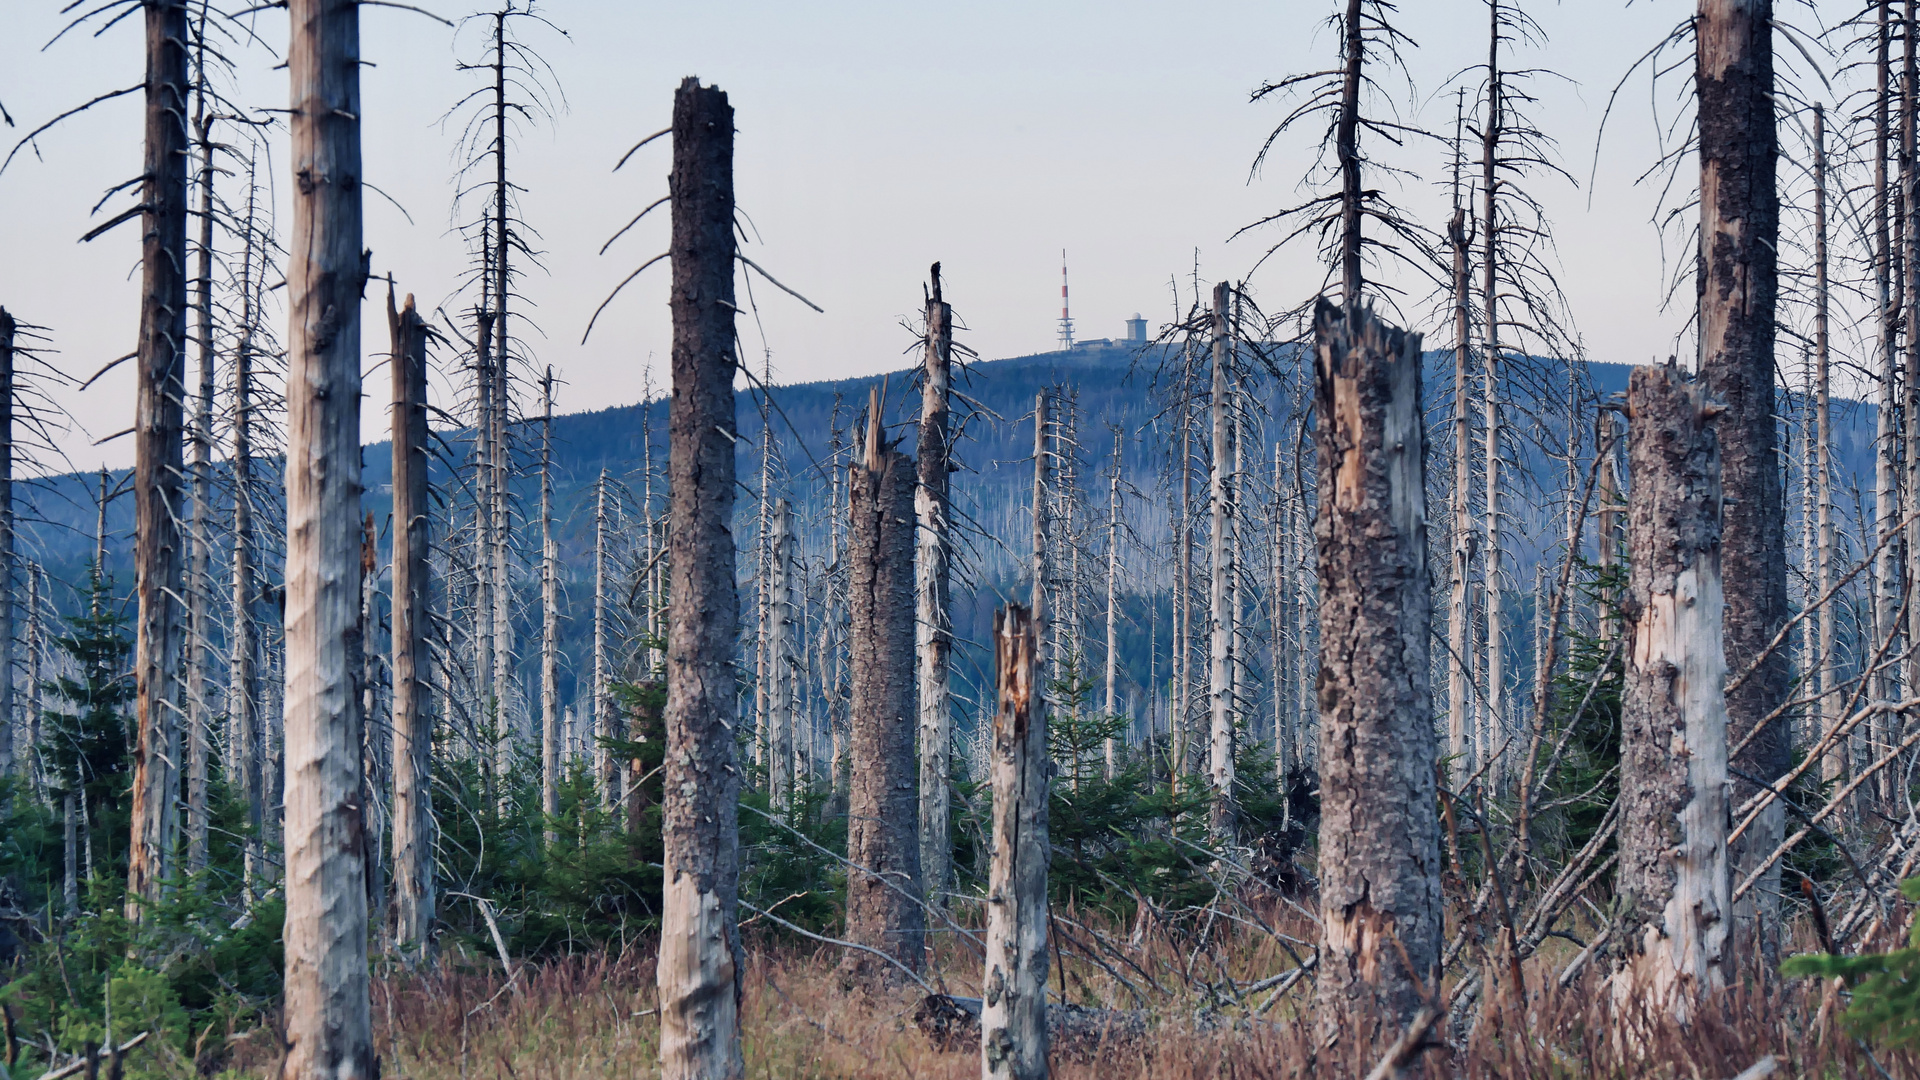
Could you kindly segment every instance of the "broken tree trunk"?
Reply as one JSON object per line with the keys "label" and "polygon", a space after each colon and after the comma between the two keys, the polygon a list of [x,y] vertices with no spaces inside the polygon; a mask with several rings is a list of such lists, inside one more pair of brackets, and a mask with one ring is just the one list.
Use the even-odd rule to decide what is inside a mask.
{"label": "broken tree trunk", "polygon": [[1325,930],[1316,988],[1320,1030],[1362,1049],[1392,1042],[1437,988],[1441,921],[1435,737],[1429,682],[1430,598],[1428,576],[1419,336],[1394,329],[1365,309],[1341,309],[1322,300],[1315,311],[1316,441],[1319,498],[1317,523],[1320,632],[1321,909]]}
{"label": "broken tree trunk", "polygon": [[1049,967],[1047,898],[1049,759],[1047,749],[1047,713],[1039,680],[1039,613],[1015,604],[996,611],[994,625],[997,707],[993,720],[990,767],[993,796],[993,838],[987,906],[986,952],[980,1020],[983,1080],[1039,1080],[1049,1075],[1046,987]]}
{"label": "broken tree trunk", "polygon": [[670,566],[663,816],[663,904],[658,978],[662,1080],[733,1080],[744,1073],[739,1037],[740,974],[744,964],[735,915],[739,871],[737,810],[740,781],[734,753],[737,712],[733,660],[738,628],[733,537],[735,406],[733,111],[724,92],[688,77],[676,92],[672,128],[671,310],[673,319],[669,555]]}
{"label": "broken tree trunk", "polygon": [[356,688],[362,561],[360,414],[360,303],[366,272],[362,243],[358,5],[352,0],[290,0],[291,153],[295,181],[293,235],[304,239],[289,248],[287,518],[284,743],[285,761],[285,982],[287,1055],[282,1076],[369,1080],[378,1076],[370,1016],[361,708]]}
{"label": "broken tree trunk", "polygon": [[431,446],[427,420],[426,326],[409,295],[401,312],[393,313],[389,299],[393,376],[392,448],[393,452],[392,656],[393,792],[393,946],[410,964],[426,952],[435,906],[431,773],[432,748],[431,653],[428,637],[431,615],[431,496],[429,485]]}
{"label": "broken tree trunk", "polygon": [[1724,690],[1727,667],[1722,645],[1723,592],[1720,571],[1722,497],[1719,447],[1711,417],[1722,409],[1708,403],[1703,386],[1670,367],[1636,367],[1629,382],[1629,614],[1631,639],[1623,691],[1621,782],[1621,889],[1629,904],[1617,935],[1627,946],[1614,982],[1617,1001],[1636,996],[1684,1023],[1698,995],[1721,987],[1732,913],[1728,861],[1728,720]]}
{"label": "broken tree trunk", "polygon": [[127,918],[141,922],[170,872],[180,725],[176,715],[183,556],[178,520],[183,462],[182,434],[187,297],[186,282],[188,29],[186,0],[158,0],[145,5],[147,64],[141,319],[137,357],[137,393],[135,422],[136,578],[138,609],[135,664],[136,727]]}
{"label": "broken tree trunk", "polygon": [[[915,709],[913,534],[914,462],[884,441],[877,387],[869,409],[864,459],[849,470],[852,526],[849,539],[851,687],[851,725],[848,859],[856,869],[849,872],[846,907],[846,939],[888,954],[916,973],[923,964],[925,922],[919,861],[917,787],[914,749]],[[849,951],[841,967],[850,976],[895,979],[899,970],[864,951]]]}
{"label": "broken tree trunk", "polygon": [[952,338],[951,309],[942,296],[939,262],[931,267],[932,295],[927,299],[922,410],[918,440],[919,483],[915,492],[918,535],[916,642],[918,662],[920,864],[927,893],[932,903],[943,906],[950,873],[951,843],[949,833],[952,728],[950,690],[951,616],[949,600],[949,400]]}

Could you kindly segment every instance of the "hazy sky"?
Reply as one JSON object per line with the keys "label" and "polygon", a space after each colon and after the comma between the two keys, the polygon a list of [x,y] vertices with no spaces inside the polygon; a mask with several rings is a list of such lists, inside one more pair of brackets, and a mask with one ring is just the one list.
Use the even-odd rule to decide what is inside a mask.
{"label": "hazy sky", "polygon": [[[550,0],[539,9],[570,36],[526,26],[522,34],[552,65],[565,106],[515,138],[510,163],[547,269],[530,271],[524,288],[543,336],[530,335],[535,357],[562,377],[561,412],[638,401],[648,367],[662,381],[669,341],[664,262],[626,288],[582,347],[586,319],[621,277],[665,247],[667,216],[658,211],[601,257],[597,249],[626,219],[666,191],[667,140],[644,149],[617,175],[610,169],[627,146],[668,124],[673,88],[688,74],[726,89],[737,112],[737,196],[759,233],[750,256],[826,310],[820,316],[756,280],[754,292],[777,379],[797,381],[898,368],[929,263],[939,259],[968,344],[987,358],[1043,351],[1055,343],[1061,250],[1067,249],[1079,335],[1116,338],[1135,311],[1164,323],[1197,266],[1203,282],[1245,275],[1277,234],[1228,239],[1237,228],[1295,200],[1319,130],[1284,137],[1258,177],[1249,166],[1285,106],[1247,101],[1261,81],[1330,65],[1338,44],[1324,24],[1331,0],[1192,3],[973,0],[965,4],[736,2],[665,4],[612,0]],[[1595,136],[1610,91],[1639,57],[1693,10],[1692,0],[1533,0],[1550,41],[1512,54],[1511,67],[1552,67],[1567,79],[1536,80],[1537,113],[1581,187],[1549,175],[1534,184],[1554,219],[1564,283],[1592,358],[1639,363],[1671,351],[1680,319],[1661,310],[1661,243],[1652,219],[1659,192],[1635,181],[1658,157],[1649,80],[1637,75],[1623,94],[1596,165]],[[133,94],[63,123],[0,175],[0,305],[51,330],[63,366],[84,377],[135,344],[138,226],[81,245],[94,206],[105,190],[140,168],[141,99]],[[440,118],[480,77],[454,67],[485,44],[477,23],[459,34],[409,11],[366,6],[362,19],[365,174],[412,216],[369,196],[365,231],[375,267],[430,308],[448,299],[467,256],[449,220],[457,129]],[[59,0],[0,0],[0,101],[16,120],[5,145],[65,108],[140,79],[138,16],[96,38],[74,34],[43,50],[62,23]],[[1395,90],[1401,117],[1450,131],[1455,74],[1485,59],[1485,0],[1402,0],[1414,96]],[[81,426],[65,442],[75,466],[129,463],[132,440],[90,444],[132,424],[132,370],[127,364],[82,393],[59,394]],[[252,16],[263,45],[239,50],[238,98],[253,107],[285,106],[284,12]],[[1423,172],[1398,195],[1429,226],[1443,225],[1445,149],[1418,141],[1393,159]],[[1321,275],[1307,246],[1267,261],[1250,285],[1273,308],[1310,296]],[[370,290],[365,349],[384,349],[383,297]],[[1679,77],[1657,97],[1661,117],[1673,114]],[[446,0],[419,4],[455,20],[467,12]],[[763,338],[750,317],[741,326],[750,353]],[[1807,26],[1841,8],[1790,12]],[[1428,325],[1430,344],[1449,344],[1450,332]],[[385,421],[369,410],[369,441]]]}

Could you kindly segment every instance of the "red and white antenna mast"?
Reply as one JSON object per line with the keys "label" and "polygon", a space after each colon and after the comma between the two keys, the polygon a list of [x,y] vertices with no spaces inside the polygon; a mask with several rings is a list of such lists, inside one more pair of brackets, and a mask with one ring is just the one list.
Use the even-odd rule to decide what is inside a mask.
{"label": "red and white antenna mast", "polygon": [[1062,311],[1059,323],[1059,338],[1062,351],[1071,350],[1074,344],[1072,319],[1069,312],[1066,252],[1063,248],[1062,257],[1062,284],[1061,289]]}

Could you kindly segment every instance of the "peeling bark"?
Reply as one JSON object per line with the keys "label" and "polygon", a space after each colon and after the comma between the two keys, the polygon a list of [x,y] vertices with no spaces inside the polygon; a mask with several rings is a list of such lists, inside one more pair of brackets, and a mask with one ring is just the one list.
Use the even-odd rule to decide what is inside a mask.
{"label": "peeling bark", "polygon": [[1631,634],[1622,709],[1620,889],[1627,906],[1616,937],[1623,943],[1615,978],[1616,999],[1642,994],[1684,1023],[1697,995],[1723,985],[1732,908],[1728,864],[1728,722],[1721,572],[1722,508],[1719,446],[1703,386],[1669,367],[1636,367],[1630,377],[1629,616]]}
{"label": "peeling bark", "polygon": [[1047,752],[1047,714],[1039,679],[1040,623],[1036,613],[1017,604],[996,611],[994,626],[997,708],[993,719],[990,768],[993,791],[993,843],[987,899],[986,952],[980,1020],[983,1080],[1040,1080],[1049,1074],[1046,987],[1049,967],[1047,905],[1049,759]]}
{"label": "peeling bark", "polygon": [[1394,329],[1366,310],[1338,309],[1323,300],[1315,311],[1316,431],[1319,507],[1315,528],[1320,594],[1320,647],[1321,909],[1325,934],[1316,984],[1318,1021],[1325,1035],[1365,1049],[1391,1043],[1437,988],[1441,917],[1435,733],[1431,709],[1429,650],[1430,620],[1419,336]]}
{"label": "peeling bark", "polygon": [[663,795],[664,900],[658,973],[662,1080],[734,1080],[745,1072],[739,1039],[740,975],[745,963],[737,928],[739,774],[735,762],[736,687],[732,661],[738,629],[734,541],[730,530],[735,498],[734,442],[735,406],[733,111],[724,92],[688,77],[676,92],[673,113],[671,314],[673,318],[669,556],[670,571]]}

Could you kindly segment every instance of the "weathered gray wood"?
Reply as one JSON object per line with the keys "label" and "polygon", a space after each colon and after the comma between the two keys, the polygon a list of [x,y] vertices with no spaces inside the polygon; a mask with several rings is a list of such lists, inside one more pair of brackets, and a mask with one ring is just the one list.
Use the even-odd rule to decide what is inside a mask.
{"label": "weathered gray wood", "polygon": [[358,3],[353,0],[292,0],[289,4],[293,218],[288,258],[287,505],[284,755],[286,1057],[281,1072],[286,1079],[372,1080],[379,1075],[370,1016],[361,704],[357,691],[362,550],[360,459],[360,305],[367,270],[362,248]]}
{"label": "weathered gray wood", "polygon": [[783,498],[775,500],[771,513],[771,538],[768,550],[767,617],[767,675],[769,698],[769,742],[766,766],[772,806],[784,810],[792,805],[797,780],[794,766],[798,716],[792,638],[797,540],[791,503]]}
{"label": "weathered gray wood", "polygon": [[[1830,321],[1829,317],[1827,171],[1824,106],[1814,105],[1814,303],[1814,394],[1815,424],[1812,475],[1802,480],[1811,487],[1814,500],[1816,563],[1813,576],[1815,597],[1826,597],[1832,586],[1833,527],[1831,481]],[[1815,738],[1821,738],[1839,721],[1842,705],[1837,695],[1835,660],[1835,603],[1829,602],[1820,605],[1816,618],[1814,673],[1819,697]],[[1822,763],[1822,778],[1831,782],[1843,779],[1845,762],[1844,741],[1838,741]]]}
{"label": "weathered gray wood", "polygon": [[215,377],[214,324],[212,291],[215,149],[212,139],[212,118],[207,113],[205,24],[198,28],[198,82],[194,95],[199,223],[194,290],[198,391],[192,429],[192,491],[190,560],[186,579],[188,660],[186,673],[187,738],[187,869],[192,873],[205,870],[210,827],[208,812],[208,765],[211,715],[209,577],[211,546],[211,451]]}
{"label": "weathered gray wood", "polygon": [[229,672],[227,695],[237,777],[246,808],[247,833],[243,845],[243,892],[250,903],[260,895],[259,884],[268,874],[263,848],[266,826],[267,778],[264,774],[266,746],[259,696],[259,640],[253,615],[257,588],[253,555],[254,537],[252,497],[253,356],[251,330],[255,309],[253,305],[252,251],[242,264],[242,305],[240,338],[234,359],[234,399],[233,446],[230,467],[234,487]]}
{"label": "weathered gray wood", "polygon": [[1473,771],[1472,683],[1468,662],[1472,624],[1472,570],[1476,536],[1472,512],[1473,458],[1470,401],[1471,325],[1468,211],[1458,196],[1459,178],[1455,171],[1456,203],[1448,232],[1452,261],[1454,345],[1453,352],[1452,484],[1450,492],[1450,550],[1451,562],[1448,640],[1448,753],[1451,759],[1450,786],[1459,791]]}
{"label": "weathered gray wood", "polygon": [[1315,310],[1315,444],[1318,463],[1317,569],[1320,594],[1320,899],[1324,934],[1316,986],[1318,1021],[1324,1035],[1356,1048],[1382,1048],[1398,1036],[1426,1001],[1421,987],[1437,990],[1441,920],[1435,736],[1429,682],[1430,609],[1419,337],[1391,327],[1367,310],[1338,309],[1323,300]]}
{"label": "weathered gray wood", "polygon": [[744,964],[735,915],[739,874],[737,812],[740,779],[735,760],[736,690],[732,665],[738,629],[734,542],[730,531],[735,497],[734,435],[735,338],[733,152],[734,113],[724,92],[688,77],[676,92],[673,113],[671,313],[673,318],[669,553],[670,571],[663,821],[664,901],[658,974],[663,1080],[733,1080],[745,1070],[739,1043],[740,976]]}
{"label": "weathered gray wood", "polygon": [[914,495],[918,525],[918,559],[916,568],[919,737],[919,822],[921,871],[930,901],[943,907],[950,880],[951,839],[949,834],[952,725],[950,691],[952,634],[949,592],[949,492],[950,458],[949,403],[952,338],[951,307],[943,300],[939,262],[931,267],[932,289],[925,306],[926,336],[923,363],[922,405],[917,447],[919,482]]}
{"label": "weathered gray wood", "polygon": [[429,485],[431,446],[427,420],[427,329],[409,294],[401,311],[394,312],[389,298],[393,389],[392,408],[393,496],[392,627],[393,897],[392,943],[396,952],[413,963],[428,950],[436,903],[433,851],[434,823],[431,792],[432,735],[431,650],[428,637],[431,617],[432,571],[430,559],[432,509]]}
{"label": "weathered gray wood", "polygon": [[1209,776],[1212,795],[1209,817],[1209,833],[1216,846],[1232,842],[1236,827],[1234,705],[1231,680],[1233,617],[1230,605],[1230,582],[1235,572],[1230,541],[1235,510],[1231,479],[1234,469],[1228,402],[1232,345],[1229,312],[1231,286],[1223,281],[1214,288],[1212,320],[1211,411],[1212,457],[1209,480],[1210,531],[1209,628]]}
{"label": "weathered gray wood", "polygon": [[[541,684],[542,810],[549,823],[559,814],[559,784],[563,767],[561,717],[558,695],[558,645],[559,627],[558,598],[558,552],[553,530],[553,491],[551,473],[554,374],[549,365],[542,381],[542,419],[540,468],[541,588],[542,640],[540,659]],[[549,846],[558,839],[550,823],[544,835]]]}
{"label": "weathered gray wood", "polygon": [[[914,461],[884,441],[877,387],[872,395],[863,459],[850,468],[851,528],[849,537],[851,710],[850,780],[847,853],[850,863],[846,907],[846,940],[885,952],[916,973],[923,966],[925,922],[919,861],[917,775],[915,759],[914,558]],[[844,972],[860,978],[896,979],[898,969],[867,952],[849,950],[841,965]]]}
{"label": "weathered gray wood", "polygon": [[[1784,489],[1777,442],[1774,378],[1779,208],[1775,174],[1779,145],[1775,126],[1772,0],[1700,0],[1696,25],[1701,235],[1704,239],[1698,279],[1701,372],[1706,393],[1729,409],[1718,428],[1724,486],[1741,496],[1725,508],[1722,567],[1726,584],[1725,645],[1727,664],[1736,671],[1760,665],[1726,701],[1731,739],[1750,741],[1732,765],[1741,773],[1767,783],[1783,774],[1790,762],[1789,729],[1780,707],[1787,699],[1790,674],[1786,651],[1765,652],[1788,616]],[[1737,844],[1733,856],[1738,873],[1759,865],[1783,837],[1785,808],[1776,800]],[[1771,954],[1777,933],[1777,876],[1737,913]],[[1742,801],[1759,789],[1736,778],[1733,798]]]}
{"label": "weathered gray wood", "polygon": [[[16,321],[0,306],[0,779],[9,776],[16,768],[16,745],[14,707],[15,694],[13,670],[14,638],[14,517],[12,493],[15,383],[15,347]],[[29,741],[25,753],[17,755],[24,760],[33,752]]]}
{"label": "weathered gray wood", "polygon": [[1727,666],[1722,646],[1722,506],[1719,446],[1703,386],[1670,367],[1636,367],[1629,383],[1629,615],[1632,633],[1622,703],[1620,889],[1628,904],[1615,933],[1625,946],[1616,968],[1616,998],[1642,997],[1685,1022],[1697,995],[1723,985],[1732,909],[1728,863],[1728,720],[1724,690]]}
{"label": "weathered gray wood", "polygon": [[980,1020],[983,1080],[1038,1080],[1047,1076],[1049,1048],[1046,993],[1049,958],[1047,932],[1048,794],[1051,765],[1047,752],[1047,710],[1038,677],[1040,629],[1036,611],[1012,604],[995,612],[996,702],[989,765],[993,790],[993,844],[987,900],[986,952]]}
{"label": "weathered gray wood", "polygon": [[175,824],[179,730],[177,702],[183,555],[179,526],[181,481],[184,471],[182,436],[186,326],[188,107],[187,0],[156,0],[145,5],[147,73],[143,213],[141,318],[137,358],[134,489],[136,500],[135,566],[138,619],[135,650],[136,726],[127,917],[140,922],[171,871],[170,856]]}

